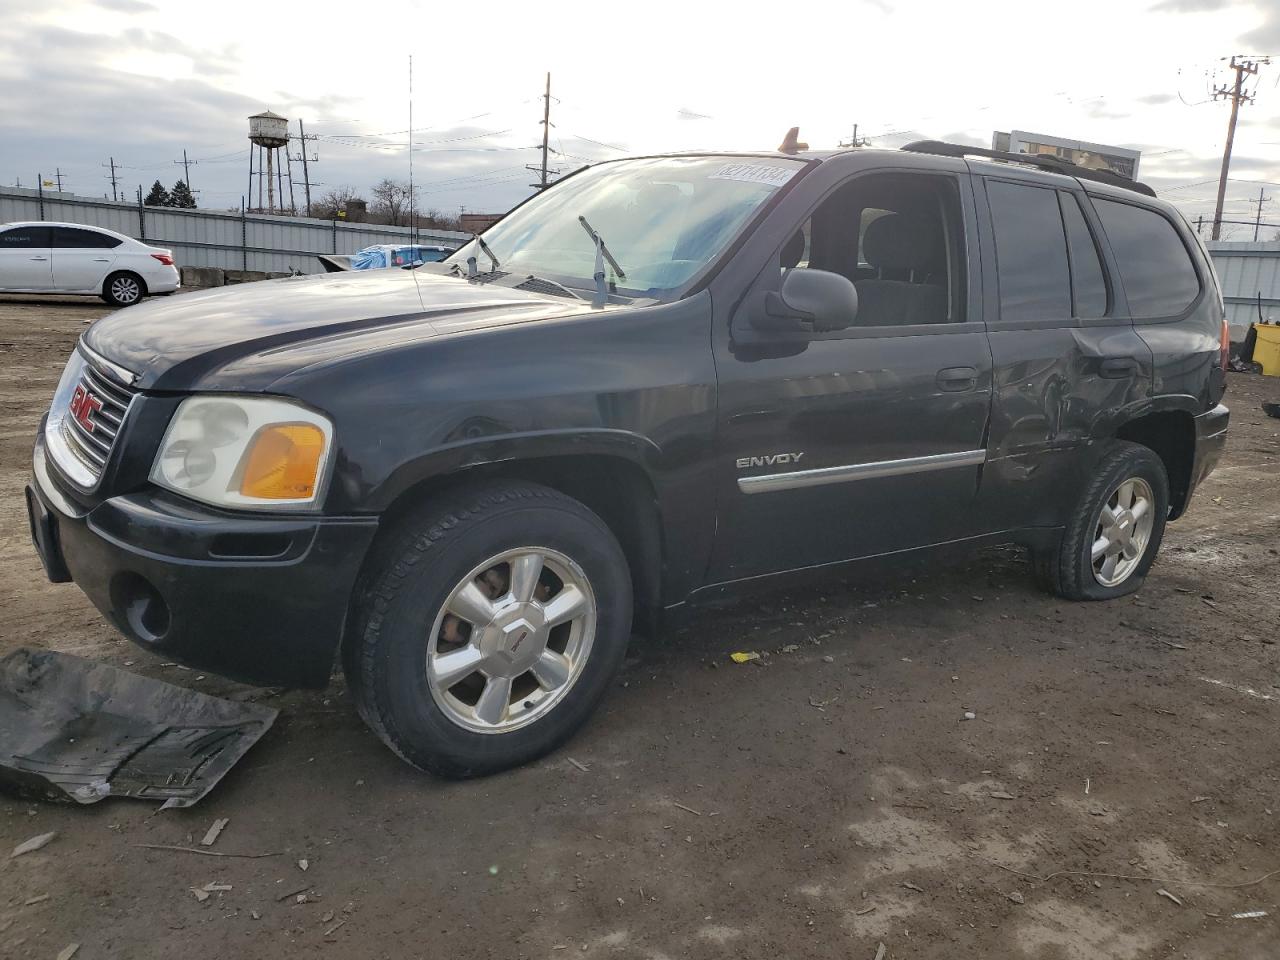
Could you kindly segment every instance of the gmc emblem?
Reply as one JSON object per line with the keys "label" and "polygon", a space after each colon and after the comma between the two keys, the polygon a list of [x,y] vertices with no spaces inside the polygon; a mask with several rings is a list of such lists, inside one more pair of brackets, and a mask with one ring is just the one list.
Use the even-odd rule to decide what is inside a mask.
{"label": "gmc emblem", "polygon": [[92,434],[95,430],[95,423],[91,416],[103,407],[102,401],[92,393],[82,384],[78,384],[75,388],[69,405],[69,409],[74,419],[87,432]]}

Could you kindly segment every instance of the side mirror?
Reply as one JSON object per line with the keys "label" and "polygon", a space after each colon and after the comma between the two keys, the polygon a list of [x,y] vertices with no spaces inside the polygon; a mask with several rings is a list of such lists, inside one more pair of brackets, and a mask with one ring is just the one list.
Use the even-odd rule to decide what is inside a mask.
{"label": "side mirror", "polygon": [[780,290],[766,293],[762,311],[752,317],[752,327],[762,331],[808,333],[830,332],[845,329],[853,324],[858,310],[858,296],[854,284],[845,277],[835,273],[813,269],[789,269],[784,272]]}

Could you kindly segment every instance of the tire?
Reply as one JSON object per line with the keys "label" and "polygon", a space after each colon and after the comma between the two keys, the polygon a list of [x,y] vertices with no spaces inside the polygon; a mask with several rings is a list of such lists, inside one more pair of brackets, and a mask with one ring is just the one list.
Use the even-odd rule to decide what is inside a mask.
{"label": "tire", "polygon": [[[1163,462],[1150,448],[1132,442],[1114,441],[1097,465],[1093,475],[1074,508],[1057,547],[1038,552],[1032,557],[1037,580],[1045,589],[1064,598],[1074,600],[1106,600],[1132,593],[1141,588],[1160,547],[1169,508],[1169,486]],[[1115,516],[1115,507],[1124,509],[1119,526],[1102,522],[1104,505]],[[1094,558],[1094,549],[1102,549],[1101,556]],[[1107,569],[1113,557],[1115,565]],[[1127,498],[1132,506],[1124,506]]]}
{"label": "tire", "polygon": [[134,273],[126,271],[119,271],[108,276],[103,283],[101,298],[108,303],[121,307],[129,306],[139,302],[147,295],[146,285],[142,278]]}
{"label": "tire", "polygon": [[[392,750],[415,767],[452,779],[486,775],[534,760],[565,742],[591,715],[621,667],[629,638],[632,613],[631,577],[624,554],[609,528],[584,505],[554,490],[529,483],[491,482],[457,490],[403,518],[396,533],[374,549],[354,611],[353,631],[344,648],[344,671],[361,718]],[[549,626],[555,612],[584,611],[561,624]],[[540,571],[531,582],[534,556],[540,557]]]}

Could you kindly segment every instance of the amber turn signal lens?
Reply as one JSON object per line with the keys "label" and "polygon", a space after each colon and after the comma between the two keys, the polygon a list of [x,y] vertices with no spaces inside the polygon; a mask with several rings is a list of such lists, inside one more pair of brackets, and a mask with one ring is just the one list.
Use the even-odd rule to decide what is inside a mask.
{"label": "amber turn signal lens", "polygon": [[265,427],[255,437],[246,457],[240,487],[240,494],[251,498],[285,500],[307,499],[314,496],[325,445],[324,433],[312,424],[285,424]]}

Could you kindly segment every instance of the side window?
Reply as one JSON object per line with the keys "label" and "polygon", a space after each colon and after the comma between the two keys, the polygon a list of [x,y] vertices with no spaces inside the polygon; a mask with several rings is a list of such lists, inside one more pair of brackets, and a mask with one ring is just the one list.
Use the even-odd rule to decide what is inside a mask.
{"label": "side window", "polygon": [[857,286],[859,305],[854,327],[889,327],[964,322],[965,274],[964,236],[958,187],[953,177],[926,175],[883,174],[858,176],[831,194],[781,249],[778,264],[783,268],[817,269],[841,274]]}
{"label": "side window", "polygon": [[1061,324],[1072,315],[1070,274],[1063,223],[1055,190],[997,181],[987,181],[986,187],[994,226],[1001,321],[1041,321]]}
{"label": "side window", "polygon": [[1066,233],[1070,262],[1074,308],[1074,316],[1087,319],[1103,317],[1107,313],[1108,305],[1107,288],[1101,262],[1096,245],[1082,211],[1077,197],[1070,193],[1060,192],[1059,197]]}
{"label": "side window", "polygon": [[0,233],[0,250],[9,249],[44,248],[50,247],[50,228],[42,226],[14,228]]}
{"label": "side window", "polygon": [[95,231],[66,227],[54,227],[53,233],[52,247],[62,249],[109,249],[119,246],[122,241],[117,238]]}
{"label": "side window", "polygon": [[1177,315],[1189,306],[1200,293],[1199,276],[1183,241],[1170,221],[1153,210],[1131,204],[1094,197],[1093,202],[1108,238],[1119,269],[1132,316],[1136,318],[1153,318]]}

